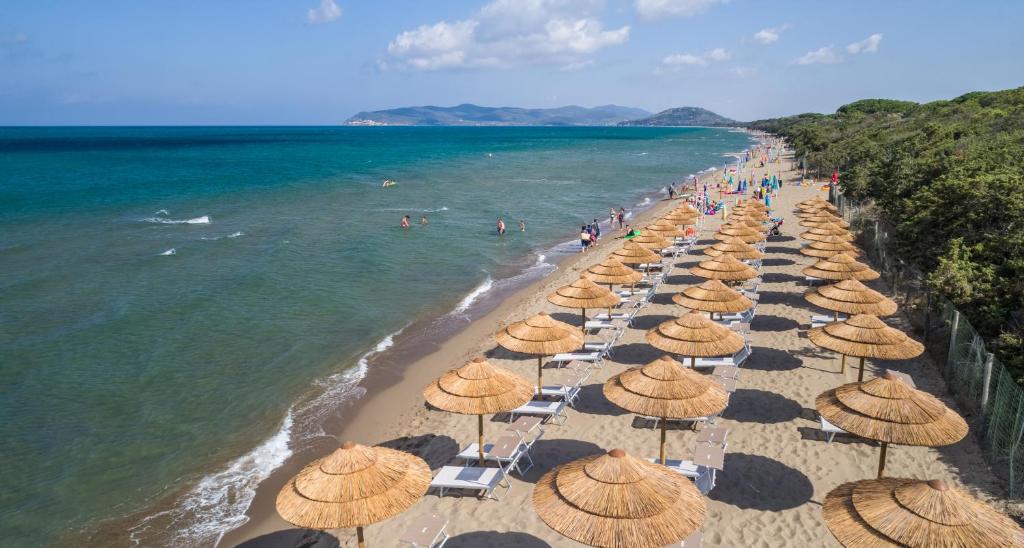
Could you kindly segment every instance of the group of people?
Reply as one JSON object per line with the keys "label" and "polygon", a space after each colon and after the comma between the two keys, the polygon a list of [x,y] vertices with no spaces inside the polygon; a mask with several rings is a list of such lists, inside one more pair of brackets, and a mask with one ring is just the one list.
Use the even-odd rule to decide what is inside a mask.
{"label": "group of people", "polygon": [[[499,217],[496,223],[496,229],[497,235],[501,236],[506,233],[506,225],[503,218]],[[519,222],[519,228],[520,232],[525,232],[526,228],[525,220],[521,219]]]}
{"label": "group of people", "polygon": [[[405,215],[402,219],[400,224],[401,228],[405,229],[409,229],[411,224],[410,215]],[[426,215],[421,216],[420,225],[425,226],[429,224],[429,222]]]}

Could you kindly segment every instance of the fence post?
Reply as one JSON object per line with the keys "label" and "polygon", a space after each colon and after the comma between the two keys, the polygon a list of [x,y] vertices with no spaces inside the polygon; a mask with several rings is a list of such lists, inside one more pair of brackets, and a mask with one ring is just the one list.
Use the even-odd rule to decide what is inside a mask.
{"label": "fence post", "polygon": [[993,353],[987,351],[983,372],[983,382],[981,398],[981,411],[984,416],[987,412],[987,406],[990,394],[990,389],[992,372],[994,357]]}
{"label": "fence post", "polygon": [[947,355],[947,369],[951,366],[954,355],[960,314],[959,310],[954,309],[952,324],[950,335],[949,347]]}
{"label": "fence post", "polygon": [[926,347],[928,346],[930,330],[930,287],[925,283],[924,308],[924,317],[923,321],[924,331],[924,343]]}

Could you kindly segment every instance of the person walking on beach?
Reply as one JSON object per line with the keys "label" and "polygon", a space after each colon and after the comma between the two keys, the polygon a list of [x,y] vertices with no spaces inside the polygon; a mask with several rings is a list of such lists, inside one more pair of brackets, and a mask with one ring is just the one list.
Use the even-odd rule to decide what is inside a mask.
{"label": "person walking on beach", "polygon": [[597,219],[594,219],[592,226],[593,228],[592,233],[594,234],[595,240],[599,239],[601,234],[600,228]]}
{"label": "person walking on beach", "polygon": [[409,215],[405,215],[402,219],[401,224],[400,223],[401,228],[406,229],[410,228],[410,217]]}
{"label": "person walking on beach", "polygon": [[618,225],[619,229],[623,229],[624,223],[625,211],[623,207],[620,207],[619,212],[618,210],[617,217]]}
{"label": "person walking on beach", "polygon": [[675,190],[674,186],[670,183],[667,190],[669,196],[669,200],[670,200],[674,199],[675,195]]}
{"label": "person walking on beach", "polygon": [[497,229],[497,234],[500,236],[504,235],[506,231],[506,227],[503,218],[498,218],[496,227]]}
{"label": "person walking on beach", "polygon": [[610,227],[614,227],[616,218],[616,211],[614,208],[610,208],[609,213],[609,219],[610,221],[609,225]]}
{"label": "person walking on beach", "polygon": [[590,238],[591,236],[589,232],[588,227],[584,225],[585,226],[581,226],[580,238],[581,248],[581,252],[585,252],[590,244]]}
{"label": "person walking on beach", "polygon": [[521,232],[525,232],[526,228],[526,224],[524,219],[523,221],[522,218],[519,222],[519,228]]}

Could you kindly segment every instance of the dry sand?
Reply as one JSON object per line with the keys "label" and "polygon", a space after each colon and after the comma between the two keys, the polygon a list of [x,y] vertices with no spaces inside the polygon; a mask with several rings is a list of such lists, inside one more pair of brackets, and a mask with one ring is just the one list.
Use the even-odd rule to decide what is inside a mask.
{"label": "dry sand", "polygon": [[[786,217],[782,237],[768,242],[757,314],[751,326],[752,355],[743,366],[738,387],[717,425],[730,428],[725,467],[709,497],[709,513],[703,528],[704,546],[837,546],[821,520],[821,504],[827,492],[842,482],[875,477],[879,449],[876,444],[843,436],[828,444],[819,429],[813,401],[820,392],[857,379],[854,367],[841,376],[837,357],[810,344],[805,335],[812,309],[801,296],[805,288],[800,270],[812,260],[797,253],[802,229],[792,211],[796,203],[822,192],[815,187],[784,187],[773,211]],[[616,447],[638,456],[658,456],[658,432],[605,400],[600,387],[610,375],[647,363],[662,354],[644,342],[644,331],[685,311],[670,298],[686,286],[702,281],[685,270],[705,257],[699,250],[708,243],[721,218],[707,220],[700,240],[688,256],[682,256],[652,302],[622,337],[613,355],[590,377],[564,427],[550,424],[531,454],[536,465],[523,477],[513,476],[511,492],[500,502],[472,497],[427,495],[408,512],[365,529],[369,546],[394,546],[410,522],[417,517],[432,512],[450,517],[448,547],[515,546],[578,546],[548,528],[534,513],[530,499],[535,480],[556,465]],[[493,363],[534,379],[537,360],[496,350],[492,335],[502,326],[543,310],[575,325],[579,313],[549,305],[545,295],[577,278],[580,271],[599,261],[619,245],[606,237],[597,249],[563,263],[556,272],[518,294],[398,375],[396,384],[371,392],[339,437],[367,444],[383,443],[419,454],[435,469],[452,462],[460,447],[476,440],[476,418],[428,410],[422,401],[421,389],[444,370],[461,365],[475,355],[486,354]],[[972,434],[958,444],[940,449],[894,446],[889,451],[886,471],[889,476],[945,479],[1000,507],[1002,491],[989,469]],[[353,530],[332,531],[325,535],[296,530],[278,518],[273,508],[275,493],[300,466],[319,455],[306,452],[264,483],[249,513],[251,522],[224,537],[223,546],[356,546]],[[910,374],[918,386],[954,406],[935,367],[924,357],[909,361],[869,363],[868,377],[889,368]],[[691,459],[696,434],[687,428],[668,432],[668,457]],[[637,220],[652,219],[678,204],[661,202]],[[505,423],[489,419],[484,426],[490,440],[501,433]],[[548,368],[545,380],[556,380],[568,373]],[[909,329],[898,315],[887,322],[899,328]],[[795,172],[781,173],[785,181],[797,180]],[[884,283],[868,284],[884,293]]]}

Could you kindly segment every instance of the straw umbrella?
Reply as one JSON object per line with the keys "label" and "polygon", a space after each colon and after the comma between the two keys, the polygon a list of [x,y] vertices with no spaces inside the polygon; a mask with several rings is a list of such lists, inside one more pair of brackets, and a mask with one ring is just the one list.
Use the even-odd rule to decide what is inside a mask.
{"label": "straw umbrella", "polygon": [[814,241],[821,241],[828,237],[838,237],[850,242],[855,238],[848,230],[840,226],[831,224],[813,228],[800,234],[803,239]]}
{"label": "straw umbrella", "polygon": [[356,527],[358,547],[364,548],[363,527],[392,517],[406,510],[425,494],[432,478],[430,467],[423,459],[405,452],[382,447],[369,447],[346,441],[340,448],[327,456],[312,462],[287,482],[276,498],[276,510],[284,520],[299,527],[318,530],[325,530]]}
{"label": "straw umbrella", "polygon": [[557,289],[552,293],[548,295],[548,301],[558,306],[581,309],[581,329],[586,332],[586,309],[607,307],[611,316],[611,307],[617,305],[621,302],[621,298],[610,290],[600,286],[590,279],[582,276],[579,279],[568,285]]}
{"label": "straw umbrella", "polygon": [[666,418],[681,419],[714,415],[723,411],[728,403],[728,394],[724,388],[709,377],[683,367],[680,363],[666,355],[640,368],[631,368],[610,378],[603,386],[603,393],[609,401],[630,412],[661,419],[660,458],[661,465],[666,463]]}
{"label": "straw umbrella", "polygon": [[731,355],[743,348],[745,343],[743,337],[732,330],[715,322],[694,310],[677,318],[666,321],[651,329],[645,334],[645,340],[651,345],[660,350],[690,358],[690,367],[694,366],[696,357],[713,357]]}
{"label": "straw umbrella", "polygon": [[669,220],[664,219],[660,219],[653,224],[645,227],[644,231],[649,231],[663,238],[672,238],[685,236],[685,232],[678,227],[677,224]]}
{"label": "straw umbrella", "polygon": [[541,312],[525,320],[514,323],[504,328],[495,335],[496,342],[505,349],[519,353],[537,355],[538,376],[537,393],[540,394],[543,388],[542,377],[543,357],[579,349],[583,346],[584,340],[581,332],[572,326],[553,319],[548,314]]}
{"label": "straw umbrella", "polygon": [[731,217],[728,224],[732,226],[746,226],[762,232],[767,229],[760,220],[757,220],[747,213],[743,213],[743,214]]}
{"label": "straw umbrella", "polygon": [[[888,326],[875,316],[867,314],[859,314],[842,321],[834,322],[808,330],[808,338],[813,344],[841,354],[860,358],[858,380],[863,380],[866,358],[886,360],[896,360],[911,359],[924,353],[924,346],[901,331]],[[841,372],[845,372],[845,360]]]}
{"label": "straw umbrella", "polygon": [[635,270],[624,265],[620,260],[613,256],[609,256],[602,262],[592,266],[583,272],[582,275],[598,283],[607,284],[610,290],[614,284],[626,285],[632,285],[644,278],[643,275]]}
{"label": "straw umbrella", "polygon": [[707,255],[714,257],[724,254],[728,254],[738,259],[745,259],[750,260],[763,258],[764,254],[742,240],[736,237],[725,240],[720,240],[713,244],[704,248],[702,251]]}
{"label": "straw umbrella", "polygon": [[869,288],[857,280],[844,280],[834,284],[809,289],[804,295],[805,299],[814,305],[835,312],[837,321],[839,313],[851,315],[858,314],[869,314],[877,316],[887,316],[895,313],[897,309],[897,304],[880,293]]}
{"label": "straw umbrella", "polygon": [[727,281],[740,281],[752,279],[758,275],[756,270],[750,266],[740,261],[731,255],[727,254],[723,254],[710,260],[700,262],[697,266],[690,267],[690,272],[702,278],[713,279]]}
{"label": "straw umbrella", "polygon": [[804,219],[820,216],[830,220],[842,220],[842,217],[836,213],[827,209],[814,207],[801,208],[796,214],[799,218]]}
{"label": "straw umbrella", "polygon": [[749,226],[738,224],[727,224],[721,226],[717,232],[712,236],[717,240],[726,240],[733,237],[739,238],[745,242],[750,243],[763,241],[766,239],[763,233]]}
{"label": "straw umbrella", "polygon": [[845,546],[905,546],[916,547],[1024,546],[1024,532],[1016,522],[990,506],[939,479],[929,481],[901,478],[882,478],[844,483],[826,495],[822,508],[825,523],[835,538]]}
{"label": "straw umbrella", "polygon": [[696,212],[690,213],[680,208],[673,211],[661,218],[670,222],[676,225],[692,225],[696,224],[696,221],[699,216]]}
{"label": "straw umbrella", "polygon": [[655,251],[663,249],[671,245],[668,240],[654,232],[646,229],[642,229],[639,235],[632,238],[629,241],[633,243]]}
{"label": "straw umbrella", "polygon": [[833,281],[853,279],[862,281],[879,279],[880,274],[864,264],[843,253],[837,253],[831,257],[817,261],[814,265],[802,269],[802,273],[808,276]]}
{"label": "straw umbrella", "polygon": [[849,433],[881,442],[881,446],[877,477],[883,477],[888,444],[937,447],[956,443],[966,436],[968,427],[964,419],[932,395],[911,387],[890,371],[881,376],[866,382],[849,383],[822,393],[816,399],[816,408],[822,418]]}
{"label": "straw umbrella", "polygon": [[621,449],[614,449],[606,453],[586,457],[554,468],[539,479],[532,494],[534,510],[549,527],[566,537],[586,545],[613,548],[653,548],[681,542],[701,526],[706,516],[706,503],[692,482],[682,475],[666,467],[633,457]]}
{"label": "straw umbrella", "polygon": [[619,249],[613,251],[611,255],[619,261],[624,264],[636,265],[660,262],[661,258],[659,255],[640,245],[632,242],[627,242]]}
{"label": "straw umbrella", "polygon": [[804,227],[813,228],[833,224],[845,228],[849,228],[849,223],[842,219],[828,214],[816,214],[802,219],[798,224]]}
{"label": "straw umbrella", "polygon": [[529,381],[508,371],[494,366],[481,357],[477,357],[462,367],[450,370],[427,386],[423,392],[425,400],[434,407],[444,411],[478,416],[478,445],[480,466],[484,465],[484,442],[483,415],[505,412],[516,408],[532,400],[534,393],[533,387]]}
{"label": "straw umbrella", "polygon": [[844,238],[837,236],[827,236],[820,240],[813,240],[808,244],[800,248],[799,251],[802,255],[818,258],[827,258],[839,253],[844,253],[852,257],[861,255],[862,251]]}
{"label": "straw umbrella", "polygon": [[680,293],[673,296],[672,301],[691,310],[708,311],[712,320],[715,312],[722,313],[735,313],[750,309],[753,305],[751,300],[739,292],[727,286],[718,280],[709,280],[697,285],[689,286]]}

